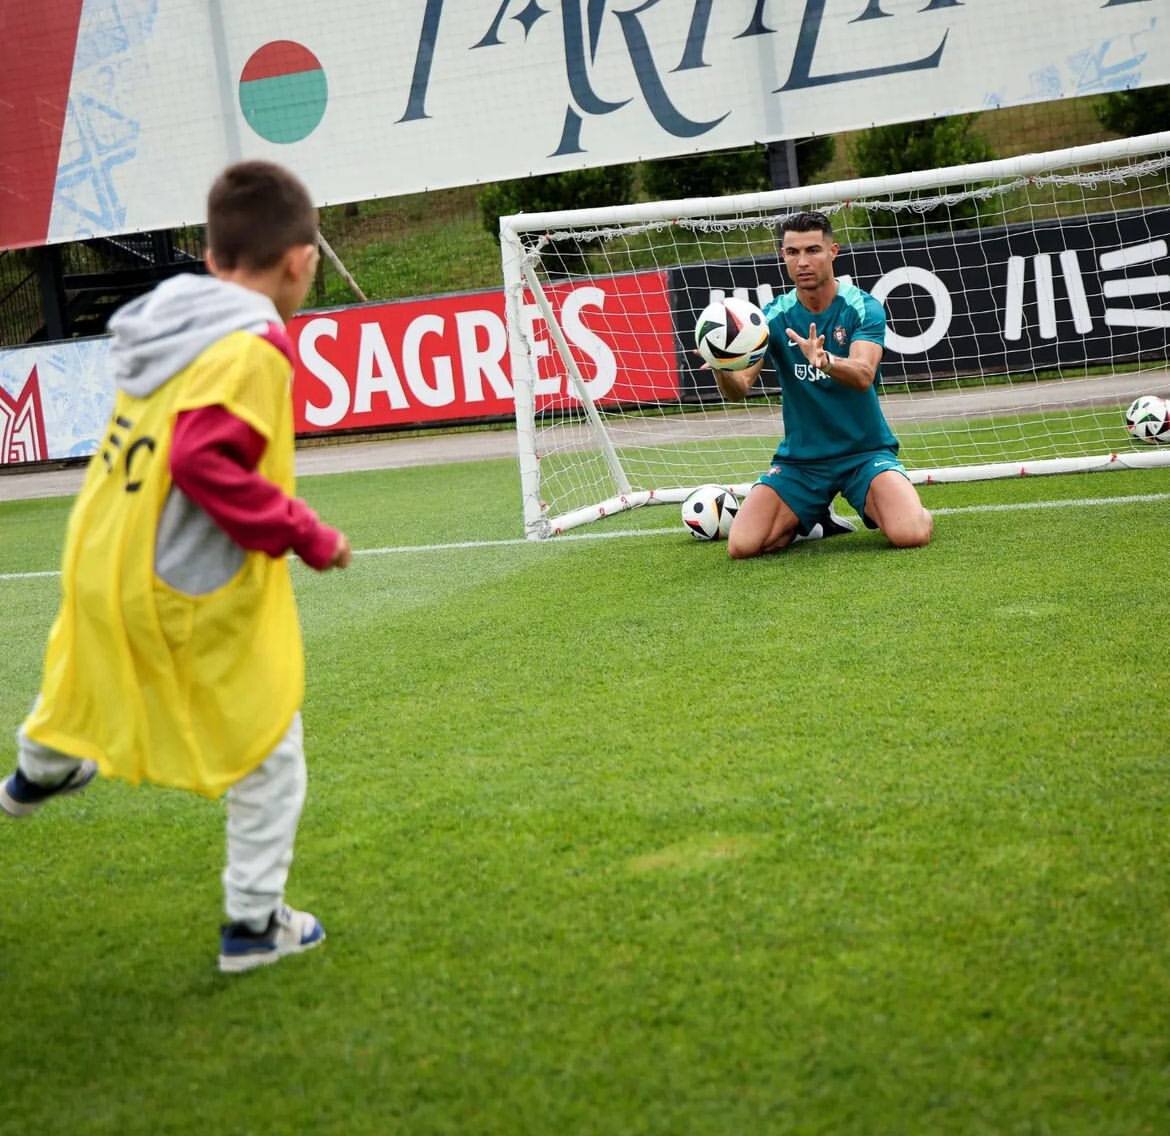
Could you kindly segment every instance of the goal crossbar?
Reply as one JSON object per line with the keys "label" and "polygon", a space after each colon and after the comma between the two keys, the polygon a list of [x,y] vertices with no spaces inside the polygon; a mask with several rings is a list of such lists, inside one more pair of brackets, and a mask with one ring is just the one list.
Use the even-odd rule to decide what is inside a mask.
{"label": "goal crossbar", "polygon": [[1094,164],[1112,164],[1170,150],[1170,131],[1099,143],[923,171],[913,171],[879,178],[849,179],[817,185],[717,197],[681,199],[572,210],[515,214],[500,218],[501,234],[552,233],[570,223],[574,230],[603,229],[608,226],[669,221],[693,216],[718,217],[747,212],[773,212],[782,214],[816,202],[848,202],[876,194],[896,194],[972,181],[989,181],[1031,177],[1059,169]]}

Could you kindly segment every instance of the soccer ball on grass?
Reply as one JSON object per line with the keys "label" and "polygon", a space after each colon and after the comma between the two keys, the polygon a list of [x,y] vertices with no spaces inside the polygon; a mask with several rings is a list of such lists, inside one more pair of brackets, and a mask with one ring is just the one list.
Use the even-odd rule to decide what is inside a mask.
{"label": "soccer ball on grass", "polygon": [[686,527],[696,539],[707,541],[726,539],[739,506],[738,500],[727,488],[712,484],[699,487],[688,496],[682,506],[682,519]]}
{"label": "soccer ball on grass", "polygon": [[1125,422],[1128,432],[1137,440],[1152,444],[1161,444],[1170,443],[1170,402],[1156,395],[1143,395],[1134,400],[1125,412]]}

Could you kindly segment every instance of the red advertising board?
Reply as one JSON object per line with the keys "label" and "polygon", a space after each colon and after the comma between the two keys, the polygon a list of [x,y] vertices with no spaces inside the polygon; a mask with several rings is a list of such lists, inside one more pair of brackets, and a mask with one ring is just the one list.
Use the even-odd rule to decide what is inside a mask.
{"label": "red advertising board", "polygon": [[[504,417],[514,414],[512,379],[507,347],[503,291],[442,296],[305,314],[293,320],[290,329],[297,356],[293,395],[298,434]],[[666,273],[652,271],[549,287],[549,299],[592,397],[599,403],[660,401],[678,396],[678,370]],[[538,307],[526,303],[523,316],[532,333],[538,372],[537,403],[562,403],[574,396]]]}

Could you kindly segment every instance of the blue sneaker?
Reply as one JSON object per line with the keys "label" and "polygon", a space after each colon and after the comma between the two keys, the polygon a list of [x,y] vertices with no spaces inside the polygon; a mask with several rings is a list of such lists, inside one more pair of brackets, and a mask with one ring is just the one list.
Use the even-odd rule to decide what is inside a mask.
{"label": "blue sneaker", "polygon": [[49,799],[59,795],[79,792],[89,785],[99,771],[95,762],[87,760],[81,762],[65,779],[52,785],[43,785],[30,781],[18,768],[0,787],[0,810],[14,818],[21,818],[34,812]]}
{"label": "blue sneaker", "polygon": [[326,937],[323,927],[313,915],[293,909],[282,903],[272,914],[265,929],[258,932],[241,923],[231,923],[221,928],[221,949],[218,961],[219,970],[223,973],[239,973],[275,963],[287,955],[304,952],[320,944]]}

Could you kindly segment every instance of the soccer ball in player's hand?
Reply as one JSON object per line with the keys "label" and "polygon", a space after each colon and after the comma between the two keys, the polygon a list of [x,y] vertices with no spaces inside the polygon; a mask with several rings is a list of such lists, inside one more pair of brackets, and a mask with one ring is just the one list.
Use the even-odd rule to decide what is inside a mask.
{"label": "soccer ball in player's hand", "polygon": [[725,299],[714,301],[705,308],[697,321],[695,334],[697,350],[702,357],[711,367],[722,370],[741,370],[751,366],[762,358],[767,348],[769,335],[767,320],[760,309],[747,300],[730,297]]}
{"label": "soccer ball in player's hand", "polygon": [[696,539],[707,541],[723,539],[727,537],[739,506],[738,499],[728,490],[718,485],[704,485],[695,490],[687,497],[682,506],[682,518],[686,527]]}
{"label": "soccer ball in player's hand", "polygon": [[1156,395],[1143,395],[1133,401],[1125,412],[1125,422],[1127,430],[1136,439],[1150,444],[1170,443],[1170,402]]}

